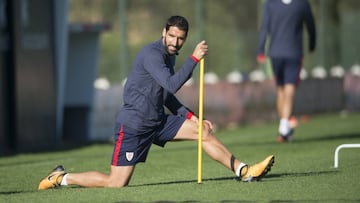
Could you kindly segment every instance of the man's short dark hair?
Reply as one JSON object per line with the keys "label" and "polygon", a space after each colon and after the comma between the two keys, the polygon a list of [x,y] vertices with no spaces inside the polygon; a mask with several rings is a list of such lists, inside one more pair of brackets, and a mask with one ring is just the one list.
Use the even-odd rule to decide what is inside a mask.
{"label": "man's short dark hair", "polygon": [[174,26],[178,28],[183,31],[185,31],[186,35],[187,35],[189,27],[188,22],[185,17],[179,16],[171,16],[167,21],[165,27],[167,32],[171,26]]}

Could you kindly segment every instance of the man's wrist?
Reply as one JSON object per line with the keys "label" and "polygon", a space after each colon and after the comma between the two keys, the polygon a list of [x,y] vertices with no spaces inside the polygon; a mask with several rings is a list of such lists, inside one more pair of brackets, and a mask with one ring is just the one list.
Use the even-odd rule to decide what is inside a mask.
{"label": "man's wrist", "polygon": [[194,61],[194,62],[198,63],[199,61],[199,59],[193,55],[191,57]]}
{"label": "man's wrist", "polygon": [[264,63],[266,59],[266,58],[265,54],[261,53],[257,55],[257,61],[261,63]]}

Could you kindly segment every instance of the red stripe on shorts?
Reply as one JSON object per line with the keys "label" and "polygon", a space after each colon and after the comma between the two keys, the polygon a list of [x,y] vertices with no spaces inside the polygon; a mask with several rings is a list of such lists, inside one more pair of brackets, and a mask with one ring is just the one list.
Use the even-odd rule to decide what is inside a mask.
{"label": "red stripe on shorts", "polygon": [[118,158],[120,151],[121,145],[123,138],[123,126],[121,126],[121,127],[118,134],[119,137],[118,137],[115,147],[114,152],[112,165],[115,166],[117,166]]}

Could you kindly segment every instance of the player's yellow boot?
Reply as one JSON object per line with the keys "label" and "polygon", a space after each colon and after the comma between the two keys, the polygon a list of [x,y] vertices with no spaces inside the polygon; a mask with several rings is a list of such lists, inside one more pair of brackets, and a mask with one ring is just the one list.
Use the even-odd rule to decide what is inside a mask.
{"label": "player's yellow boot", "polygon": [[52,188],[59,187],[63,178],[66,173],[64,167],[61,165],[59,165],[53,169],[48,176],[44,177],[40,182],[38,188],[38,190],[43,190]]}
{"label": "player's yellow boot", "polygon": [[241,181],[248,182],[254,181],[258,181],[270,171],[272,166],[273,166],[275,158],[274,155],[271,155],[267,157],[262,161],[254,165],[250,166],[246,166],[242,169],[241,174]]}

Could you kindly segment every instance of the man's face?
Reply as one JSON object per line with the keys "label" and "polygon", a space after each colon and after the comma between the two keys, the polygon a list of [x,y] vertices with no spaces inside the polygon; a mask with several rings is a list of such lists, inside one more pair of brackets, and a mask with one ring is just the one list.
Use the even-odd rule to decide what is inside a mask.
{"label": "man's face", "polygon": [[186,32],[182,30],[181,31],[178,27],[172,26],[171,26],[167,32],[165,28],[164,29],[162,34],[163,38],[163,41],[166,48],[167,52],[169,55],[173,55],[177,53],[180,50],[186,39]]}

